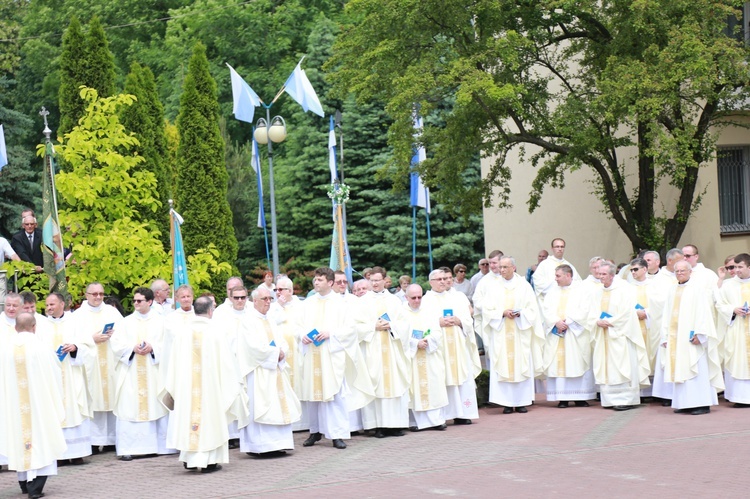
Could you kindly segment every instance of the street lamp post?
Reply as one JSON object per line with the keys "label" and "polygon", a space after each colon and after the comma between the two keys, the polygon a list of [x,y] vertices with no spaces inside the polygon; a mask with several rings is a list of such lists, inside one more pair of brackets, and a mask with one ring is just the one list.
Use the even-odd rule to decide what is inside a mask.
{"label": "street lamp post", "polygon": [[272,261],[274,280],[279,273],[278,244],[276,220],[275,192],[272,157],[273,153],[272,143],[279,143],[286,139],[287,134],[285,121],[279,116],[275,116],[272,121],[270,114],[270,109],[273,103],[269,105],[262,104],[266,111],[266,119],[260,118],[256,124],[256,129],[254,133],[254,137],[258,144],[267,144],[268,150],[270,199],[271,217],[272,247]]}

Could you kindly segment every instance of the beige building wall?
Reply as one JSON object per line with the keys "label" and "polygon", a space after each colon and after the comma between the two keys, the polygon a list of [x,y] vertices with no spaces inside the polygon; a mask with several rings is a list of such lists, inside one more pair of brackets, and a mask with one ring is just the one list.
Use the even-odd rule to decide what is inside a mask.
{"label": "beige building wall", "polygon": [[[510,202],[513,208],[504,211],[494,207],[484,209],[485,244],[488,253],[496,248],[516,258],[518,272],[522,274],[528,266],[535,262],[538,251],[546,248],[549,252],[552,238],[561,237],[566,240],[566,258],[572,262],[584,278],[588,273],[587,263],[590,257],[597,255],[612,259],[618,263],[629,261],[633,252],[631,244],[614,221],[604,213],[604,207],[591,193],[591,170],[583,169],[567,175],[564,190],[547,188],[537,211],[530,215],[526,203],[536,171],[529,163],[522,164],[516,155],[510,154],[506,160],[512,171]],[[750,252],[750,235],[720,236],[717,170],[715,159],[701,170],[697,194],[706,190],[701,207],[693,214],[680,241],[680,246],[690,243],[698,246],[703,264],[715,270],[729,253]],[[750,145],[750,130],[734,127],[722,131],[718,145]],[[671,202],[676,193],[664,181],[658,192],[659,199]],[[491,159],[483,159],[482,172],[486,175]],[[526,158],[533,152],[528,149]]]}

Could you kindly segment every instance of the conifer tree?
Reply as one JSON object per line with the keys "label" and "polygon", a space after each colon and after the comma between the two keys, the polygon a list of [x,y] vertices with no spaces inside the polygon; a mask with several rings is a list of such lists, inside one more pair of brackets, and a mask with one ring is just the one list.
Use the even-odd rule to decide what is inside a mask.
{"label": "conifer tree", "polygon": [[62,52],[60,58],[60,85],[59,92],[60,124],[57,135],[62,136],[71,130],[76,125],[78,120],[84,113],[85,105],[79,94],[79,86],[84,84],[86,48],[84,35],[79,20],[74,15],[71,19],[62,39]]}
{"label": "conifer tree", "polygon": [[137,100],[131,106],[125,107],[122,111],[121,121],[128,131],[134,133],[140,143],[137,149],[139,153],[145,160],[135,168],[151,171],[157,180],[157,198],[161,204],[155,213],[149,209],[139,210],[144,220],[153,220],[157,227],[161,232],[161,238],[166,250],[169,246],[169,231],[168,200],[170,196],[171,188],[169,176],[166,171],[167,154],[166,149],[165,126],[163,115],[163,109],[157,95],[153,74],[148,68],[134,62],[126,79],[124,92],[135,96]]}
{"label": "conifer tree", "polygon": [[[182,230],[186,253],[191,254],[197,249],[213,243],[219,251],[219,261],[228,263],[234,267],[237,256],[238,246],[232,223],[232,215],[227,198],[228,176],[224,158],[225,145],[219,129],[217,90],[216,82],[210,74],[204,45],[198,43],[194,47],[184,84],[177,124],[180,140],[177,156],[178,173],[176,190],[177,208],[185,220]],[[216,275],[214,279],[214,290],[221,291],[227,275]]]}
{"label": "conifer tree", "polygon": [[89,23],[86,38],[86,55],[84,67],[85,75],[85,85],[98,91],[100,97],[105,98],[114,95],[116,89],[115,84],[116,73],[113,55],[109,48],[109,42],[103,28],[98,16],[94,16]]}

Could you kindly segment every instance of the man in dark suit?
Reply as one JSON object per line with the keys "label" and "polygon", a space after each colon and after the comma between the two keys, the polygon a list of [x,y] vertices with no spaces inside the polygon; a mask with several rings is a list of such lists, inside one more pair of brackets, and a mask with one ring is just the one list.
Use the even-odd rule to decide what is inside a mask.
{"label": "man in dark suit", "polygon": [[43,271],[43,257],[41,247],[43,237],[42,230],[37,228],[37,222],[35,216],[25,216],[22,223],[23,229],[12,236],[11,241],[11,246],[21,260],[35,264],[37,272]]}

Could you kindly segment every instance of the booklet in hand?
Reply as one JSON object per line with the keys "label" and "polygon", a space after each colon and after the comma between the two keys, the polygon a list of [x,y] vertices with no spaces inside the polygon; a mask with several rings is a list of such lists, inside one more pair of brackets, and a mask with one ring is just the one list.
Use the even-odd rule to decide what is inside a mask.
{"label": "booklet in hand", "polygon": [[443,317],[453,317],[453,310],[451,309],[444,309],[443,312]]}
{"label": "booklet in hand", "polygon": [[57,356],[60,362],[62,362],[65,358],[67,356],[67,352],[63,352],[63,345],[60,345],[56,351]]}
{"label": "booklet in hand", "polygon": [[424,331],[418,330],[412,330],[412,337],[418,340],[420,340],[424,338]]}
{"label": "booklet in hand", "polygon": [[308,333],[307,336],[309,338],[313,341],[313,344],[317,347],[321,345],[325,340],[316,341],[315,338],[319,333],[317,330],[318,329],[314,329]]}
{"label": "booklet in hand", "polygon": [[106,324],[103,329],[101,334],[103,334],[108,335],[112,333],[114,327],[114,323],[108,323],[110,324]]}
{"label": "booklet in hand", "polygon": [[559,331],[557,327],[558,326],[553,326],[552,331],[551,329],[550,333],[555,335],[559,337],[564,337],[564,334]]}
{"label": "booklet in hand", "polygon": [[380,319],[390,322],[391,319],[390,318],[387,313],[385,313],[380,316]]}
{"label": "booklet in hand", "polygon": [[645,310],[645,308],[639,303],[637,303],[635,307],[636,310]]}
{"label": "booklet in hand", "polygon": [[600,319],[605,319],[610,318],[613,316],[609,314],[608,313],[603,311],[602,313],[601,311]]}

